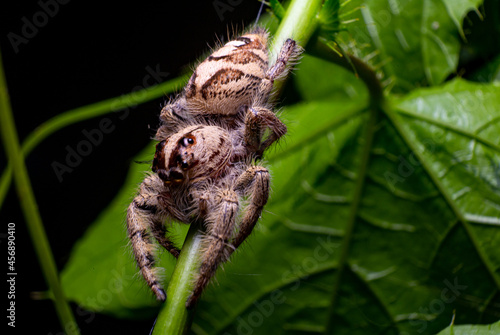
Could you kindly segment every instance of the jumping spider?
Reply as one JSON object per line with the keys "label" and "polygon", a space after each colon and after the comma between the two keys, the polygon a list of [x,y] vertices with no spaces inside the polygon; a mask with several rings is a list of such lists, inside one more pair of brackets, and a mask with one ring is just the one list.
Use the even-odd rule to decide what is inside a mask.
{"label": "jumping spider", "polygon": [[160,115],[161,123],[156,135],[158,142],[152,168],[154,173],[147,176],[141,185],[139,192],[129,207],[127,217],[128,233],[138,266],[147,283],[155,294],[158,300],[164,301],[166,297],[154,266],[155,262],[153,237],[174,256],[178,257],[180,252],[167,237],[168,219],[189,224],[200,219],[206,231],[200,269],[194,283],[194,289],[185,305],[192,306],[197,300],[220,264],[243,242],[253,229],[268,199],[270,175],[267,169],[254,163],[270,145],[286,133],[286,127],[271,109],[270,96],[275,78],[286,75],[288,63],[299,55],[299,48],[291,38],[283,44],[275,65],[269,67],[267,45],[268,34],[264,29],[258,28],[227,43],[199,64],[183,91],[174,101],[163,108]]}

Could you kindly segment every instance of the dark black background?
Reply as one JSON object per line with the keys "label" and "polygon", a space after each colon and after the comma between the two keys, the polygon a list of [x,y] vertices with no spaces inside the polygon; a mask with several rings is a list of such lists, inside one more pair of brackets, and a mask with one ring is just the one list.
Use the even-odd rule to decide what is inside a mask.
{"label": "dark black background", "polygon": [[[167,79],[173,79],[191,65],[222,37],[228,36],[226,31],[253,24],[261,3],[251,0],[218,1],[229,5],[221,19],[214,6],[215,1],[191,2],[172,1],[154,2],[121,2],[111,6],[107,3],[95,1],[70,1],[51,8],[56,13],[38,28],[36,34],[20,45],[17,54],[8,38],[9,32],[23,37],[24,18],[34,24],[34,15],[40,21],[41,3],[56,3],[55,0],[10,2],[0,10],[0,46],[17,129],[21,142],[41,123],[68,110],[131,92],[134,87],[142,85],[148,66],[170,74]],[[26,159],[28,170],[44,224],[59,271],[65,266],[73,245],[97,216],[113,199],[123,182],[132,158],[148,144],[156,126],[160,107],[165,99],[161,98],[132,109],[127,117],[121,121],[118,113],[98,117],[66,127],[44,140]],[[15,190],[12,185],[0,213],[1,223],[0,247],[6,273],[7,245],[5,235],[7,222],[16,223],[16,327],[11,333],[57,334],[62,331],[51,300],[31,300],[30,293],[47,290],[19,205]],[[63,174],[61,183],[51,165],[55,160],[64,164],[67,153],[66,146],[74,148],[84,137],[81,131],[96,129],[103,118],[109,118],[115,127],[72,172]],[[148,334],[155,319],[141,321],[119,320],[99,314],[90,322],[86,322],[88,315],[76,315],[82,334]],[[7,286],[2,294],[2,326],[7,323]],[[4,169],[6,162],[3,146],[0,150],[0,170]]]}

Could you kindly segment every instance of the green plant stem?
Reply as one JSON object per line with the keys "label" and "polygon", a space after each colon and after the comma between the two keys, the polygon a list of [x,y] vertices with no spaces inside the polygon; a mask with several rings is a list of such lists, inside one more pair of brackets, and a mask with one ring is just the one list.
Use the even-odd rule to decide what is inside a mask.
{"label": "green plant stem", "polygon": [[285,15],[278,28],[273,39],[270,51],[270,64],[274,63],[281,47],[288,38],[294,39],[300,46],[305,47],[318,25],[318,15],[321,9],[322,0],[311,0],[307,1],[301,0],[292,0],[287,9]]}
{"label": "green plant stem", "polygon": [[13,116],[3,67],[2,58],[0,52],[0,126],[2,134],[2,139],[8,160],[12,166],[15,183],[20,203],[37,256],[44,276],[49,288],[52,293],[57,313],[61,323],[62,329],[68,334],[80,334],[77,325],[71,310],[65,299],[61,288],[55,263],[45,231],[42,222],[26,168],[23,155],[20,146]]}
{"label": "green plant stem", "polygon": [[[323,0],[311,0],[307,1],[301,0],[292,0],[287,9],[284,17],[279,26],[273,39],[269,51],[270,55],[269,60],[271,65],[275,62],[281,47],[288,38],[291,38],[295,40],[300,47],[305,47],[318,25],[318,17]],[[275,92],[281,92],[287,78],[283,78],[274,82]],[[274,97],[275,99],[278,95],[277,93]]]}
{"label": "green plant stem", "polygon": [[189,330],[194,312],[194,308],[189,310],[185,307],[187,299],[192,291],[194,283],[194,276],[200,264],[199,257],[201,253],[201,241],[203,233],[201,230],[202,226],[202,222],[194,222],[191,225],[185,240],[183,247],[167,289],[167,301],[158,316],[154,330],[153,335],[163,334],[176,335],[186,334]]}
{"label": "green plant stem", "polygon": [[[116,112],[126,108],[130,108],[137,105],[157,98],[163,96],[176,90],[183,86],[189,77],[185,75],[160,84],[146,88],[145,89],[85,106],[79,107],[60,114],[50,119],[43,123],[27,136],[21,147],[22,153],[25,157],[40,143],[46,138],[55,132],[69,125],[85,120],[104,115],[112,112]],[[0,208],[4,200],[12,179],[12,164],[9,162],[0,179]]]}
{"label": "green plant stem", "polygon": [[[167,301],[158,316],[153,333],[157,335],[162,334],[185,334],[190,328],[192,319],[193,311],[187,311],[185,307],[185,302],[192,289],[192,284],[191,280],[198,271],[200,264],[199,256],[201,253],[200,239],[202,234],[197,227],[192,226],[186,238],[177,264],[167,290]],[[271,56],[270,63],[274,63],[274,60],[284,42],[288,38],[293,38],[302,46],[306,45],[317,26],[317,16],[321,8],[322,0],[292,0],[278,29],[270,49]]]}

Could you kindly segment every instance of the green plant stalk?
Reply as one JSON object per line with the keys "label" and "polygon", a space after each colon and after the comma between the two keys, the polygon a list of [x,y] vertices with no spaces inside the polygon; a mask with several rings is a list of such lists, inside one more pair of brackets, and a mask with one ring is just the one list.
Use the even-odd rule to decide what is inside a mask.
{"label": "green plant stalk", "polygon": [[194,221],[191,225],[185,240],[183,247],[167,289],[167,301],[157,317],[157,321],[152,335],[165,334],[179,335],[188,333],[194,312],[194,309],[187,310],[185,305],[194,285],[194,275],[199,266],[199,253],[201,246],[201,240],[203,236],[202,227],[202,223]]}
{"label": "green plant stalk", "polygon": [[80,334],[77,325],[69,305],[65,300],[59,280],[56,266],[42,222],[24,161],[19,142],[11,107],[3,66],[1,52],[0,54],[0,127],[2,134],[2,139],[8,160],[12,165],[15,183],[20,203],[35,250],[44,276],[49,288],[52,293],[56,309],[62,328],[67,334],[74,335]]}
{"label": "green plant stalk", "polygon": [[[167,291],[167,301],[158,316],[153,333],[153,335],[166,334],[184,334],[189,331],[195,306],[191,311],[186,310],[185,303],[187,298],[191,292],[193,283],[189,279],[194,277],[198,271],[200,264],[201,245],[200,240],[202,232],[196,227],[191,227],[183,246],[180,257],[168,286]],[[281,46],[287,38],[293,38],[302,46],[306,45],[309,39],[317,26],[317,16],[321,8],[322,0],[293,0],[290,4],[280,25],[273,41],[270,51],[271,55],[270,59],[270,63],[274,62],[273,60],[279,52]]]}
{"label": "green plant stalk", "polygon": [[302,0],[292,0],[287,9],[285,15],[278,28],[274,36],[270,50],[270,64],[274,63],[281,47],[288,38],[294,39],[300,46],[305,47],[318,25],[318,17],[323,1],[321,0],[310,0],[306,1]]}
{"label": "green plant stalk", "polygon": [[[186,83],[189,76],[185,75],[160,84],[146,88],[145,89],[85,106],[79,107],[60,114],[50,119],[43,123],[27,136],[21,147],[22,153],[25,157],[40,143],[46,138],[55,132],[67,126],[78,122],[121,110],[127,108],[158,98],[172,92],[181,87]],[[4,200],[12,179],[12,164],[9,162],[0,179],[0,208]]]}

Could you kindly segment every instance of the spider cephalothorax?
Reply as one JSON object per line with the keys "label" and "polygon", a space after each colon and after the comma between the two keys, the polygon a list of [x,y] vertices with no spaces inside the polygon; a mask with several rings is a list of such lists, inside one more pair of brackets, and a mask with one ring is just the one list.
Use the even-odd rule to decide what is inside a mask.
{"label": "spider cephalothorax", "polygon": [[152,169],[163,180],[166,185],[171,184],[192,183],[204,179],[218,177],[228,165],[233,152],[230,138],[227,132],[221,128],[213,126],[203,126],[202,125],[188,127],[182,132],[173,135],[167,139],[160,142],[157,147]]}
{"label": "spider cephalothorax", "polygon": [[243,242],[253,229],[269,196],[269,171],[265,168],[251,163],[261,158],[268,147],[286,133],[286,127],[271,109],[270,96],[275,79],[286,74],[286,64],[300,53],[295,41],[288,39],[282,47],[274,66],[268,65],[267,34],[261,27],[250,32],[229,42],[220,48],[198,65],[183,92],[173,101],[163,108],[160,117],[161,123],[156,135],[158,142],[152,168],[153,173],[145,178],[136,197],[128,208],[127,220],[128,232],[136,260],[143,276],[159,300],[165,300],[166,296],[159,279],[155,265],[153,237],[174,256],[178,257],[179,251],[166,235],[168,226],[172,220],[186,223],[201,220],[206,231],[200,269],[194,284],[194,289],[186,304],[190,306],[194,304],[220,264]]}

